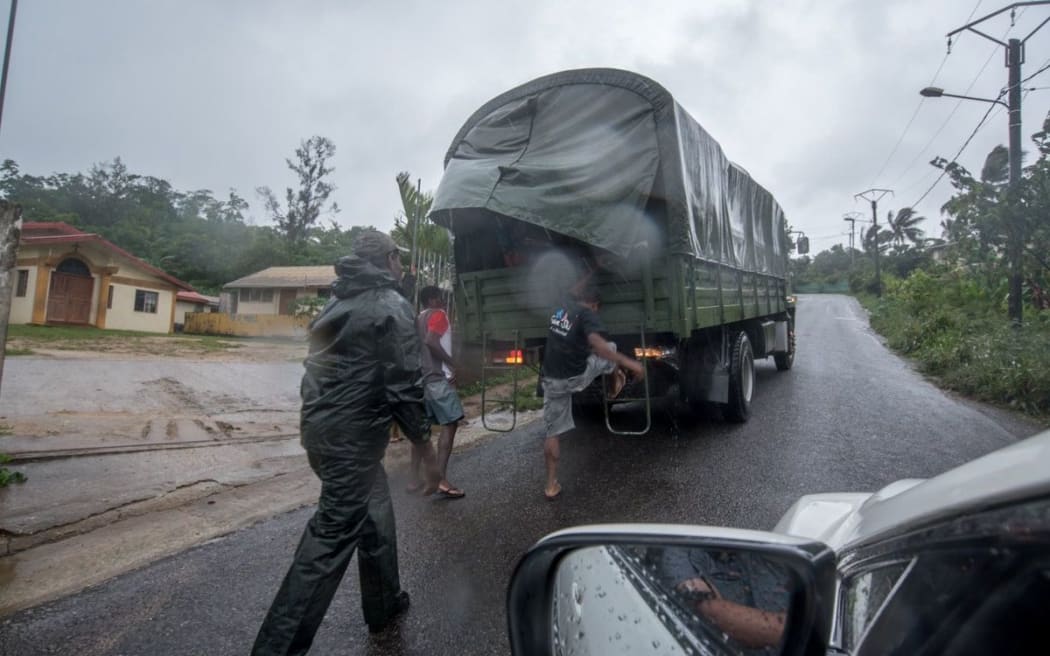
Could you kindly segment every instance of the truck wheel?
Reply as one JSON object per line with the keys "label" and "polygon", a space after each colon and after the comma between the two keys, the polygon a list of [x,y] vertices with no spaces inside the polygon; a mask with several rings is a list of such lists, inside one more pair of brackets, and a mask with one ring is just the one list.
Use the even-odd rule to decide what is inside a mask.
{"label": "truck wheel", "polygon": [[754,359],[752,347],[746,333],[742,331],[735,336],[731,355],[729,389],[729,402],[723,406],[723,415],[726,420],[737,423],[742,423],[747,421],[750,415],[750,407],[754,389]]}
{"label": "truck wheel", "polygon": [[774,354],[774,360],[776,367],[779,371],[786,371],[792,368],[795,356],[796,344],[796,339],[793,321],[788,324],[789,336],[789,350],[785,353],[778,353]]}

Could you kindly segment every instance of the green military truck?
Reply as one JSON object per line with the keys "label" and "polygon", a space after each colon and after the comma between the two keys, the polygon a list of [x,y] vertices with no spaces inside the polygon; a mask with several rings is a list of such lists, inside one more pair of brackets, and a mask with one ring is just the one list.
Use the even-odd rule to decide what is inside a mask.
{"label": "green military truck", "polygon": [[[601,315],[620,351],[643,358],[648,372],[646,383],[624,393],[621,400],[646,400],[645,430],[649,429],[648,399],[674,392],[688,403],[720,403],[725,419],[740,422],[748,420],[755,381],[753,360],[772,356],[779,370],[790,370],[795,355],[794,304],[787,285],[789,240],[783,213],[773,196],[725,156],[719,144],[657,83],[641,75],[614,69],[581,69],[547,75],[499,95],[472,114],[451,142],[429,217],[454,233],[456,325],[467,352],[479,354],[483,365],[539,365],[553,309],[579,277],[590,269],[602,295]],[[587,394],[601,400],[601,384]]]}

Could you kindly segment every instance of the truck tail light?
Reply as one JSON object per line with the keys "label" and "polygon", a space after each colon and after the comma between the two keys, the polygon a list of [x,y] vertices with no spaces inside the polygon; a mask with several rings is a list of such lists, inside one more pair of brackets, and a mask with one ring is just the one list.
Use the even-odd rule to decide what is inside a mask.
{"label": "truck tail light", "polygon": [[524,352],[520,349],[513,349],[505,351],[501,351],[493,354],[493,364],[516,365],[524,364]]}
{"label": "truck tail light", "polygon": [[643,348],[639,347],[634,347],[634,354],[636,359],[641,359],[645,358],[652,359],[664,359],[672,357],[676,354],[676,349],[672,347],[660,346],[655,347],[647,347]]}

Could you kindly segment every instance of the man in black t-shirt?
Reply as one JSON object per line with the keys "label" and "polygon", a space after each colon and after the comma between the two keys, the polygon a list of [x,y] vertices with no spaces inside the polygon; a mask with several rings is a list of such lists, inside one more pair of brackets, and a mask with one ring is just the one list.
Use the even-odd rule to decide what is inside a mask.
{"label": "man in black t-shirt", "polygon": [[557,478],[557,465],[560,454],[560,435],[574,428],[571,401],[572,393],[582,391],[600,375],[617,374],[621,387],[624,376],[619,367],[629,370],[638,378],[644,376],[644,369],[639,362],[617,352],[616,345],[601,337],[605,329],[597,312],[600,300],[597,290],[584,279],[577,287],[576,300],[565,303],[556,309],[551,317],[544,355],[542,383],[544,391],[543,416],[546,430],[544,448],[547,478],[544,494],[548,500],[556,500],[562,491]]}

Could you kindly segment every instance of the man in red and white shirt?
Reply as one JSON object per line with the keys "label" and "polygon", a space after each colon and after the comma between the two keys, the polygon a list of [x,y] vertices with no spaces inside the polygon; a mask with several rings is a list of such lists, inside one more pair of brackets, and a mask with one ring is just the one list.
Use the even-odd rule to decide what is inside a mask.
{"label": "man in red and white shirt", "polygon": [[[445,295],[438,287],[428,286],[419,291],[420,304],[424,307],[417,320],[417,331],[423,344],[421,355],[424,389],[424,403],[431,422],[442,426],[438,443],[438,465],[441,476],[436,492],[439,496],[449,499],[462,498],[466,493],[448,483],[446,472],[458,423],[465,415],[455,388],[455,364],[451,355],[451,329],[445,309]],[[424,486],[418,476],[419,455],[413,449],[412,468],[413,481],[408,491],[424,490]]]}

